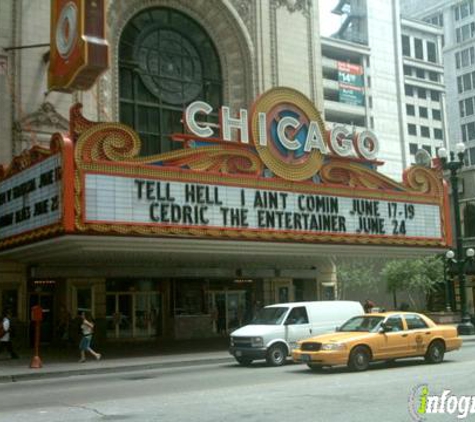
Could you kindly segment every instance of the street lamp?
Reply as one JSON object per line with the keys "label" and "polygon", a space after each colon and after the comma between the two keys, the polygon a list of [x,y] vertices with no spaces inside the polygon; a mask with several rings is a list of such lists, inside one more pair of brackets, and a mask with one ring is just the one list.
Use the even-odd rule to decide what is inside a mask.
{"label": "street lamp", "polygon": [[459,334],[466,335],[475,334],[475,328],[471,322],[470,317],[467,311],[467,301],[465,285],[465,272],[467,262],[473,259],[475,252],[472,248],[467,250],[465,258],[463,255],[463,248],[461,230],[458,190],[458,178],[457,174],[464,164],[465,146],[463,143],[457,143],[456,149],[458,160],[456,160],[454,152],[450,151],[450,162],[447,157],[447,152],[445,148],[440,148],[438,153],[443,169],[450,171],[450,181],[452,193],[456,242],[456,247],[455,252],[451,250],[447,252],[446,257],[449,263],[456,266],[458,276],[459,284],[461,307],[461,322],[458,326]]}

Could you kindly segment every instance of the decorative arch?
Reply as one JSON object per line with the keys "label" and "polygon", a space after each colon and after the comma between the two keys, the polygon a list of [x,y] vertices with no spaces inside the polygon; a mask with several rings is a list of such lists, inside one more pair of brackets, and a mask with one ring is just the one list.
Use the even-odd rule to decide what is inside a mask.
{"label": "decorative arch", "polygon": [[119,0],[111,2],[107,15],[109,31],[108,38],[111,54],[110,70],[101,78],[99,91],[100,103],[100,120],[119,121],[119,115],[119,74],[118,70],[119,46],[121,34],[127,23],[138,13],[146,8],[163,7],[177,10],[193,19],[205,29],[216,47],[217,52],[220,59],[223,82],[223,102],[234,109],[248,105],[256,94],[255,89],[255,75],[253,74],[254,50],[250,36],[244,23],[228,0],[195,0],[191,2],[183,0]]}

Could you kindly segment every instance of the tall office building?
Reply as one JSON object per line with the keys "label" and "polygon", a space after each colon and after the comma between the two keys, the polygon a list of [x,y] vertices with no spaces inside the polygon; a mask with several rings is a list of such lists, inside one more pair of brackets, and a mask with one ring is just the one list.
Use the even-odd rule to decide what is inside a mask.
{"label": "tall office building", "polygon": [[444,78],[442,60],[442,30],[424,22],[401,18],[398,1],[385,2],[370,0],[340,0],[333,12],[343,16],[341,26],[332,37],[321,37],[322,53],[325,116],[327,121],[350,126],[363,126],[375,131],[379,137],[385,153],[383,171],[395,177],[405,168],[414,163],[417,150],[425,150],[433,157],[440,146],[444,145],[445,136]]}
{"label": "tall office building", "polygon": [[464,142],[466,147],[465,164],[461,176],[464,182],[460,188],[461,196],[460,201],[461,207],[462,229],[466,246],[475,246],[475,6],[473,0],[460,1],[454,0],[400,0],[402,15],[423,20],[442,30],[444,37],[443,55],[446,90],[449,142],[451,149],[454,150],[457,143]]}

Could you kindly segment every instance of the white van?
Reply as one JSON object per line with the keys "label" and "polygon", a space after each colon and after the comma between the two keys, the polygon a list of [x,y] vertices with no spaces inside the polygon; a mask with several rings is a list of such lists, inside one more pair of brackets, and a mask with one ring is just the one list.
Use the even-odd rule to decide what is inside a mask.
{"label": "white van", "polygon": [[295,346],[297,341],[303,339],[333,331],[351,317],[364,314],[363,306],[357,301],[313,301],[311,302],[300,302],[276,304],[262,308],[250,324],[240,328],[231,333],[229,351],[241,365],[247,366],[254,360],[265,359],[269,365],[276,366],[283,365]]}

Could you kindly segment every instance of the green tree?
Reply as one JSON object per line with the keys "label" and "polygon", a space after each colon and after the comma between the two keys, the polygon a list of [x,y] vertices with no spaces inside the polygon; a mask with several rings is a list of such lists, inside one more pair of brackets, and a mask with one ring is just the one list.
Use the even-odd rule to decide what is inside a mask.
{"label": "green tree", "polygon": [[346,299],[346,296],[349,291],[362,290],[369,293],[378,290],[378,272],[377,264],[373,260],[367,259],[353,260],[338,258],[336,261],[338,288],[338,299]]}
{"label": "green tree", "polygon": [[436,284],[443,280],[444,274],[443,262],[441,256],[430,256],[422,258],[397,260],[388,261],[382,269],[381,275],[386,284],[388,292],[393,293],[394,305],[397,309],[397,293],[403,291],[408,294],[408,298],[412,307],[416,307],[416,302],[413,295],[422,293],[426,295],[435,290]]}

